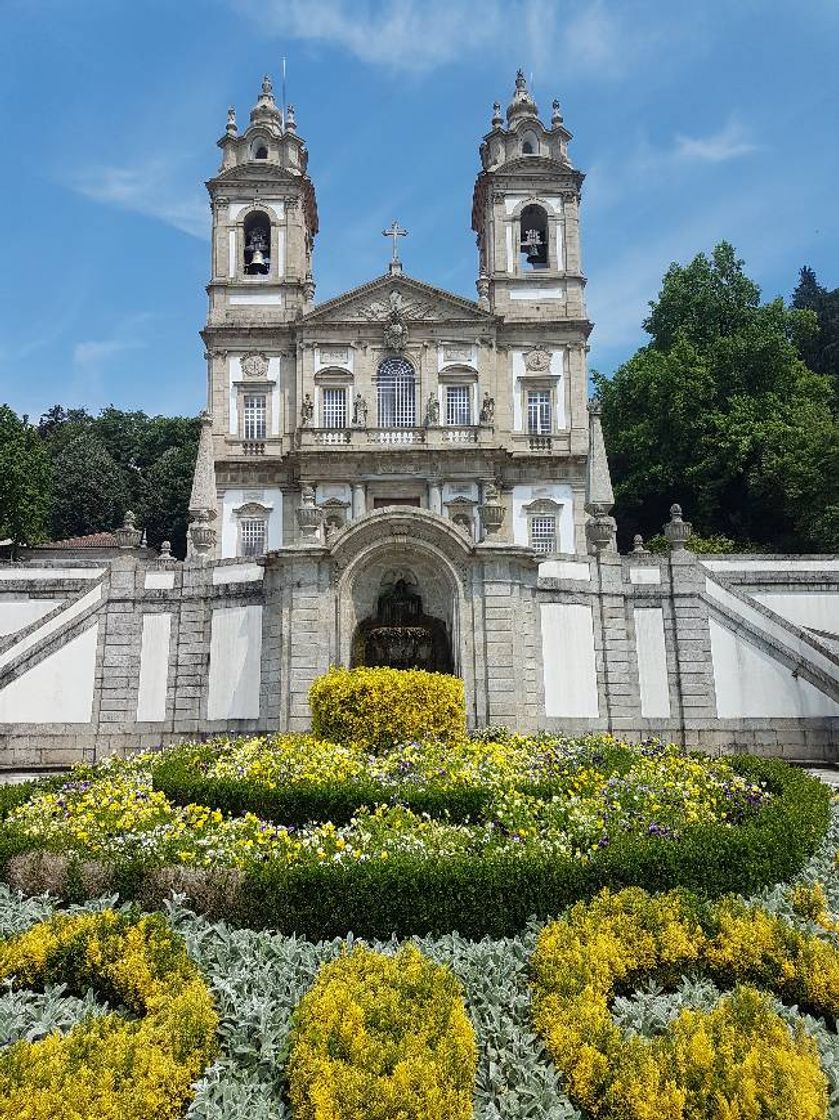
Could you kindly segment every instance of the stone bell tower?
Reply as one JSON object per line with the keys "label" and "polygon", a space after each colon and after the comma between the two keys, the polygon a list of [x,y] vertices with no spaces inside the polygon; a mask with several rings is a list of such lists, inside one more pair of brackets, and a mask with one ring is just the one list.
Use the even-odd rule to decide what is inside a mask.
{"label": "stone bell tower", "polygon": [[579,203],[583,174],[574,169],[567,154],[571,133],[566,129],[558,100],[553,101],[550,128],[543,125],[521,69],[516,78],[514,95],[506,111],[506,124],[499,103],[495,102],[491,128],[480,147],[482,169],[476,182],[473,199],[472,226],[477,235],[479,254],[478,292],[481,302],[506,319],[586,320],[580,252]]}
{"label": "stone bell tower", "polygon": [[223,153],[220,172],[208,182],[213,218],[209,327],[235,322],[288,322],[313,305],[315,287],[312,275],[312,251],[318,224],[314,187],[307,174],[308,153],[304,142],[297,134],[294,108],[288,105],[284,112],[275,104],[270,77],[266,77],[246,130],[239,134],[234,109],[229,110],[225,135],[217,142]]}

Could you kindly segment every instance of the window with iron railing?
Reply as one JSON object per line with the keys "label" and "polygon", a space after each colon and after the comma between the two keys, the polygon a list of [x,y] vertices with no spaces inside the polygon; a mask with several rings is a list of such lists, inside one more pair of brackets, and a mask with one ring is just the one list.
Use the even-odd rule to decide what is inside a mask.
{"label": "window with iron railing", "polygon": [[527,394],[527,429],[530,434],[550,434],[552,427],[552,406],[550,390],[529,390]]}
{"label": "window with iron railing", "polygon": [[247,557],[264,555],[266,547],[266,520],[259,518],[245,518],[240,523],[240,534],[241,540],[240,555]]}
{"label": "window with iron railing", "polygon": [[530,537],[532,549],[540,553],[552,553],[557,551],[556,522],[556,516],[535,516],[530,519]]}
{"label": "window with iron railing", "polygon": [[377,379],[378,425],[383,428],[416,426],[416,379],[413,367],[406,359],[399,357],[391,357],[384,360],[379,367]]}
{"label": "window with iron railing", "polygon": [[266,439],[267,423],[267,397],[262,394],[245,394],[243,404],[243,434],[245,440],[262,440]]}
{"label": "window with iron railing", "polygon": [[448,385],[446,389],[446,406],[445,421],[448,426],[466,426],[471,425],[471,387],[467,385]]}
{"label": "window with iron railing", "polygon": [[322,427],[327,428],[344,429],[347,425],[347,396],[345,388],[326,387],[322,391]]}

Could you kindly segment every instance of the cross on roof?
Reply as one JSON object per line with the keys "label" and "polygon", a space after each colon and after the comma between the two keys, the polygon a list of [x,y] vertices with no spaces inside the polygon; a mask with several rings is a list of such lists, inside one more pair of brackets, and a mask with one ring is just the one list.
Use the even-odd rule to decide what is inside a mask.
{"label": "cross on roof", "polygon": [[382,231],[383,236],[392,238],[393,244],[391,263],[391,271],[394,271],[393,266],[397,266],[401,267],[398,251],[398,238],[407,236],[408,231],[400,227],[397,221],[394,219],[389,229]]}

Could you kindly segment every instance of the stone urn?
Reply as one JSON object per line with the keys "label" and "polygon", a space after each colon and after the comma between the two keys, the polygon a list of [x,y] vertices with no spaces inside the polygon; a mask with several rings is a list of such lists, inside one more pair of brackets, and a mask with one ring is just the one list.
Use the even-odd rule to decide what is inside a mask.
{"label": "stone urn", "polygon": [[481,522],[487,538],[491,538],[497,534],[503,523],[505,515],[505,507],[499,502],[487,502],[479,506],[479,511]]}
{"label": "stone urn", "polygon": [[216,540],[216,532],[215,528],[211,526],[207,520],[196,520],[189,526],[189,533],[193,548],[195,552],[198,556],[204,556],[215,546]]}
{"label": "stone urn", "polygon": [[115,530],[114,533],[119,549],[135,549],[140,546],[142,538],[142,531],[135,526],[136,516],[132,511],[129,510],[125,513],[123,525]]}
{"label": "stone urn", "polygon": [[670,509],[670,520],[664,527],[664,533],[674,552],[684,550],[687,542],[692,533],[692,524],[683,520],[681,505],[673,504]]}

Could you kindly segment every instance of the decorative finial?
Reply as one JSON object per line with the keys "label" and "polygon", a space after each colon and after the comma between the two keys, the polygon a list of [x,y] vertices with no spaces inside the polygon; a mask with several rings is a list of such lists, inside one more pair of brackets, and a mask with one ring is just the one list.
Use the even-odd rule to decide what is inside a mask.
{"label": "decorative finial", "polygon": [[632,554],[649,554],[649,550],[644,547],[644,540],[642,534],[635,534],[633,538],[633,543]]}
{"label": "decorative finial", "polygon": [[664,533],[671,546],[673,552],[685,550],[687,541],[692,534],[692,524],[683,520],[682,509],[679,504],[675,503],[670,508],[670,520],[664,527]]}
{"label": "decorative finial", "polygon": [[398,238],[408,236],[408,231],[399,226],[398,222],[394,219],[389,228],[382,231],[382,236],[390,237],[393,243],[391,260],[389,266],[389,273],[392,275],[402,273],[402,266],[398,252]]}
{"label": "decorative finial", "polygon": [[515,84],[517,90],[527,90],[527,82],[523,70],[519,68],[516,75]]}
{"label": "decorative finial", "polygon": [[285,114],[285,127],[288,132],[295,133],[296,131],[296,120],[294,107],[292,104],[288,104]]}
{"label": "decorative finial", "polygon": [[164,540],[161,544],[159,555],[159,560],[168,560],[172,559],[171,544],[170,540]]}
{"label": "decorative finial", "polygon": [[493,129],[501,127],[503,119],[501,112],[501,105],[499,101],[495,101],[493,104],[493,113],[491,123]]}
{"label": "decorative finial", "polygon": [[273,97],[273,89],[271,77],[269,75],[265,75],[262,80],[261,93],[263,97]]}
{"label": "decorative finial", "polygon": [[551,123],[553,127],[555,127],[563,123],[564,118],[563,117],[559,100],[554,98],[552,105],[552,110]]}
{"label": "decorative finial", "polygon": [[236,136],[238,132],[236,118],[235,107],[232,106],[228,108],[227,117],[226,134],[230,136]]}
{"label": "decorative finial", "polygon": [[518,69],[516,77],[514,95],[507,109],[507,118],[508,126],[512,124],[514,120],[521,118],[538,118],[538,109],[535,102],[528,89],[527,81],[522,70]]}

